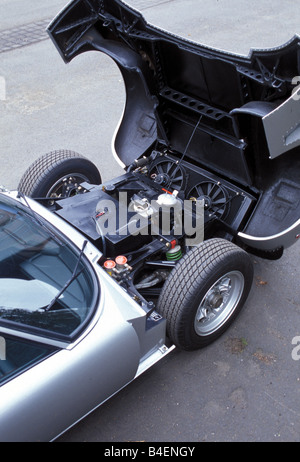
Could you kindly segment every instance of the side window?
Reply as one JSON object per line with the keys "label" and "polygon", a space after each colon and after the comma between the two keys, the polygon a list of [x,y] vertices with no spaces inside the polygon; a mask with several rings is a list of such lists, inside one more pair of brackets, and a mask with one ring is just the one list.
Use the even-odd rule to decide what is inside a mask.
{"label": "side window", "polygon": [[32,332],[42,331],[42,335],[55,336],[69,341],[81,331],[91,317],[97,301],[99,288],[94,273],[83,252],[74,246],[62,236],[56,234],[41,217],[38,221],[32,211],[5,197],[0,197],[0,324],[4,326],[22,328],[23,331]]}
{"label": "side window", "polygon": [[44,345],[18,338],[8,336],[0,333],[0,387],[3,382],[24,370],[31,367],[51,354],[55,351],[54,348]]}

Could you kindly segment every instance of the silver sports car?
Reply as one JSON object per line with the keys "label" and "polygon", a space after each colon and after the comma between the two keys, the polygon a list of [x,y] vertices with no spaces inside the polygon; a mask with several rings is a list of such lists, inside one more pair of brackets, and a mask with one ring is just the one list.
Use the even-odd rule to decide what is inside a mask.
{"label": "silver sports car", "polygon": [[124,170],[124,175],[104,183],[95,165],[85,157],[67,150],[54,151],[40,157],[26,170],[16,191],[0,189],[0,441],[52,441],[174,349],[193,350],[204,347],[219,337],[232,323],[246,302],[253,280],[252,253],[271,260],[281,258],[285,248],[294,244],[300,237],[300,101],[292,79],[299,71],[299,36],[277,49],[252,51],[248,58],[227,53],[184,40],[148,24],[139,13],[120,0],[72,0],[50,25],[47,31],[66,63],[85,51],[95,50],[105,53],[115,61],[123,76],[127,94],[124,112],[114,139],[114,153]]}

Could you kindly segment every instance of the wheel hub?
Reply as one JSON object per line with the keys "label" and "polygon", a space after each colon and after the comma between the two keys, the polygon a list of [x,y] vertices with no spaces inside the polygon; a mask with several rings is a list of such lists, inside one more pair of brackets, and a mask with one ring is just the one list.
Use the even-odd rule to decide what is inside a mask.
{"label": "wheel hub", "polygon": [[199,306],[196,315],[194,325],[195,331],[200,335],[207,335],[211,334],[220,328],[227,320],[238,304],[242,295],[244,286],[244,276],[238,271],[232,271],[223,276],[209,289]]}
{"label": "wheel hub", "polygon": [[51,188],[47,194],[47,197],[58,198],[65,198],[73,196],[84,193],[86,190],[80,184],[88,180],[84,175],[80,174],[71,174],[66,177],[63,177],[56,182]]}
{"label": "wheel hub", "polygon": [[68,197],[76,195],[82,188],[79,184],[78,186],[77,179],[74,177],[68,177],[63,180],[63,183],[61,188],[62,192],[62,195]]}
{"label": "wheel hub", "polygon": [[208,300],[209,306],[214,309],[215,308],[220,308],[223,302],[223,298],[221,294],[214,294],[210,296]]}

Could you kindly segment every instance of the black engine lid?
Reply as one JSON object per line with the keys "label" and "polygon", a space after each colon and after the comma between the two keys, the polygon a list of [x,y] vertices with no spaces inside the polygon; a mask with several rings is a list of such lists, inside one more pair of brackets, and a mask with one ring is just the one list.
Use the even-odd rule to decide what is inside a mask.
{"label": "black engine lid", "polygon": [[66,63],[77,55],[90,50],[98,50],[105,53],[113,59],[119,67],[125,83],[127,97],[123,116],[114,141],[115,151],[123,166],[128,166],[136,159],[145,154],[157,142],[182,154],[189,145],[186,155],[189,159],[244,185],[255,185],[259,162],[270,157],[264,132],[256,122],[273,111],[283,102],[289,98],[293,89],[292,78],[300,74],[299,55],[300,36],[296,36],[283,46],[267,50],[252,50],[247,57],[210,48],[178,37],[147,23],[141,14],[120,0],[73,0],[53,21],[47,30]]}

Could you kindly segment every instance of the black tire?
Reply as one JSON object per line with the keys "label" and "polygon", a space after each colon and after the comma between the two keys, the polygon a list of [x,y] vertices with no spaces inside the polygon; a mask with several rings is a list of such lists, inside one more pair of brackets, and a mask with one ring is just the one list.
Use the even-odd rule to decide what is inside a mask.
{"label": "black tire", "polygon": [[87,182],[91,184],[101,184],[101,176],[96,166],[88,159],[75,152],[67,150],[57,150],[43,155],[31,164],[22,177],[18,187],[18,191],[32,198],[56,197],[64,198],[83,192],[80,187],[80,183]]}
{"label": "black tire", "polygon": [[178,262],[165,283],[160,295],[157,306],[157,310],[167,321],[167,333],[170,340],[178,347],[185,350],[195,350],[206,346],[211,343],[224,333],[234,320],[242,308],[249,294],[253,280],[253,266],[250,256],[242,249],[228,241],[216,238],[203,242],[199,247],[195,247]]}

